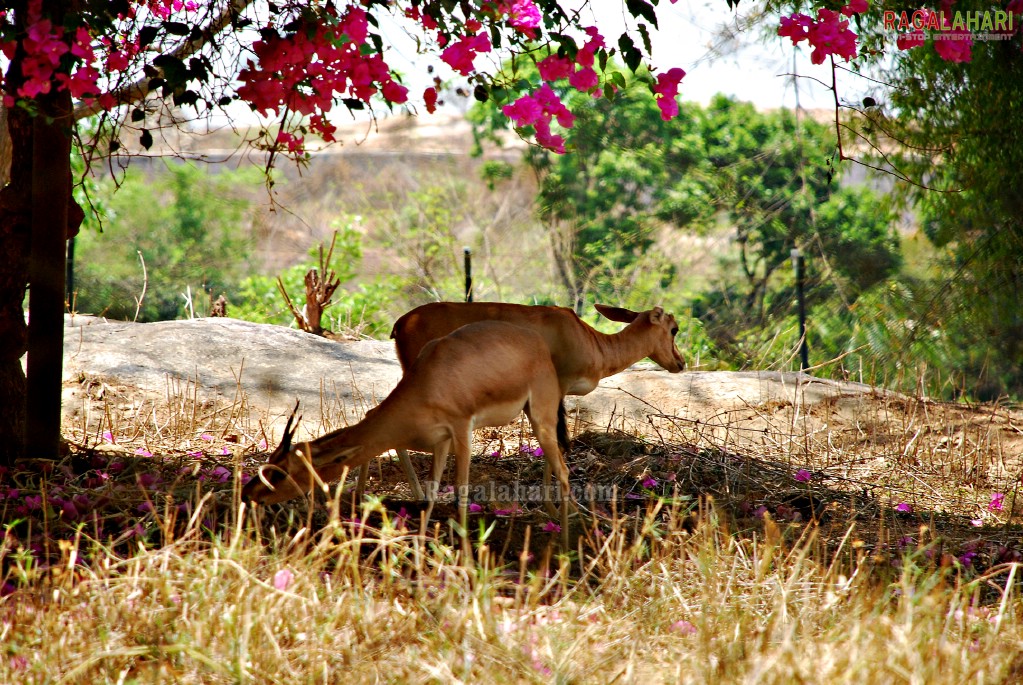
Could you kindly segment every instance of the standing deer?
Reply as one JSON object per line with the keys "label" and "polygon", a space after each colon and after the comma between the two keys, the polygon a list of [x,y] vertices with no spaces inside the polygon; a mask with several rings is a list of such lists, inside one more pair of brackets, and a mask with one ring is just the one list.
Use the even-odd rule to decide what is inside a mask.
{"label": "standing deer", "polygon": [[[390,448],[433,452],[433,481],[428,489],[427,520],[432,513],[437,487],[450,452],[455,452],[457,497],[461,522],[465,525],[472,432],[475,428],[508,424],[524,410],[547,460],[547,467],[559,479],[561,498],[562,541],[567,548],[569,489],[568,472],[558,442],[568,440],[559,378],[547,344],[539,332],[499,321],[484,321],[465,325],[447,336],[427,342],[393,391],[357,424],[331,432],[315,440],[292,445],[294,430],[289,419],[284,438],[257,476],[248,482],[241,493],[247,501],[274,504],[309,492],[317,480],[325,484],[340,477],[344,470],[360,466]],[[545,488],[545,503],[549,504],[550,488]]]}
{"label": "standing deer", "polygon": [[[579,318],[573,310],[561,307],[479,302],[439,302],[419,306],[396,320],[391,333],[403,371],[407,372],[430,341],[447,335],[461,326],[482,321],[502,321],[538,332],[547,344],[557,374],[560,395],[585,395],[595,389],[602,378],[618,373],[639,360],[648,357],[670,373],[682,372],[685,362],[673,341],[678,329],[675,318],[660,307],[641,312],[599,304],[594,305],[598,312],[609,320],[628,324],[622,331],[609,335],[597,331]],[[406,450],[398,449],[399,461],[416,498],[423,499],[422,490]],[[357,492],[364,492],[369,466],[366,462],[360,471]],[[561,446],[564,451],[568,447],[567,430]],[[549,485],[549,474],[545,472],[545,486]]]}

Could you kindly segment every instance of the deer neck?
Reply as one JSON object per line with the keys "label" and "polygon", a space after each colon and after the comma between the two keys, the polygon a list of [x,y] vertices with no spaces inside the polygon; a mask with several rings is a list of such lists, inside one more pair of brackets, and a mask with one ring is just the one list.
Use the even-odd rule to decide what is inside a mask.
{"label": "deer neck", "polygon": [[649,340],[650,327],[639,322],[633,322],[617,333],[609,335],[597,332],[597,342],[600,353],[598,362],[599,372],[601,378],[616,374],[649,355],[651,346]]}
{"label": "deer neck", "polygon": [[[346,461],[353,461],[357,464],[384,452],[391,447],[387,439],[392,431],[382,429],[380,422],[373,420],[368,413],[366,418],[354,425],[336,430],[308,443],[311,461],[319,468],[324,465],[334,463],[334,458],[355,447],[359,449],[355,452],[344,457]],[[298,444],[299,449],[303,449],[304,444]]]}

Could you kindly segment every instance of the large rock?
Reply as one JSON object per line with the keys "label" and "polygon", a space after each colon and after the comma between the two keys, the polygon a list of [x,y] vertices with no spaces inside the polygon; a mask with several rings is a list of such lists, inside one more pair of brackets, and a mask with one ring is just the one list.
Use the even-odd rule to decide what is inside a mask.
{"label": "large rock", "polygon": [[[214,318],[141,324],[85,319],[65,332],[65,413],[79,419],[90,396],[81,388],[97,382],[139,392],[165,394],[169,386],[197,385],[201,393],[234,402],[240,389],[246,394],[249,406],[275,420],[287,415],[298,398],[309,429],[313,431],[322,412],[330,412],[330,423],[356,420],[394,388],[401,374],[391,341],[332,341],[292,329],[221,318]],[[692,423],[709,422],[735,411],[756,413],[766,406],[797,408],[825,403],[833,406],[843,398],[855,398],[877,392],[868,386],[815,379],[804,374],[773,372],[687,372],[672,375],[650,363],[642,363],[606,379],[591,394],[567,400],[575,428],[614,426],[634,432],[656,433],[658,423],[678,424],[671,417]]]}

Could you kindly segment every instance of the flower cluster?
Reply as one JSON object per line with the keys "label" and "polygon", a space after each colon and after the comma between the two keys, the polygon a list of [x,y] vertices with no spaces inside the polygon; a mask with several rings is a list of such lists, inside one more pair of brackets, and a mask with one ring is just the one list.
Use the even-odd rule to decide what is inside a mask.
{"label": "flower cluster", "polygon": [[506,16],[508,25],[532,39],[536,39],[536,31],[539,27],[541,18],[540,12],[532,0],[517,0],[509,1],[505,0],[498,5],[499,11]]}
{"label": "flower cluster", "polygon": [[[350,97],[366,102],[378,92],[389,102],[399,104],[407,100],[407,89],[393,79],[390,69],[379,53],[364,49],[368,36],[368,14],[361,6],[350,7],[336,22],[306,22],[284,37],[275,33],[253,44],[256,61],[250,63],[238,76],[242,84],[236,93],[255,110],[276,116],[282,109],[310,117],[309,126],[326,140],[334,140],[335,127],[323,116],[330,110],[336,97]],[[278,141],[286,144],[291,151],[302,151],[302,138],[292,136]]]}
{"label": "flower cluster", "polygon": [[[934,50],[943,60],[955,63],[971,61],[973,40],[969,31],[958,27],[954,28],[947,23],[944,13],[921,9],[914,13],[912,20],[913,31],[900,34],[895,41],[899,50],[909,50],[923,45],[926,39],[925,28],[934,33]],[[907,19],[906,24],[911,24]]]}
{"label": "flower cluster", "polygon": [[471,36],[466,36],[445,48],[441,54],[441,59],[464,77],[475,71],[474,61],[477,54],[490,52],[492,48],[489,38],[484,32]]}
{"label": "flower cluster", "polygon": [[560,79],[567,78],[571,86],[582,92],[589,92],[598,87],[599,83],[599,78],[593,67],[595,60],[596,51],[606,46],[603,38],[595,27],[586,27],[585,31],[590,39],[577,51],[574,61],[567,57],[556,55],[551,55],[538,62],[537,66],[541,77],[544,81],[552,82]]}
{"label": "flower cluster", "polygon": [[828,55],[837,55],[848,61],[856,57],[857,51],[857,35],[849,29],[848,17],[865,12],[869,9],[868,0],[852,0],[838,11],[822,8],[818,10],[816,19],[802,13],[795,13],[788,17],[781,17],[778,35],[784,37],[790,37],[794,46],[806,39],[813,48],[811,55],[811,63],[820,65]]}
{"label": "flower cluster", "polygon": [[534,93],[525,95],[503,108],[503,113],[515,122],[516,127],[533,126],[536,132],[536,139],[538,144],[560,154],[565,152],[563,136],[552,134],[551,127],[552,118],[556,118],[559,124],[565,128],[571,128],[575,118],[548,84],[544,83]]}
{"label": "flower cluster", "polygon": [[954,29],[949,31],[944,31],[934,36],[934,47],[937,54],[945,61],[956,63],[971,61],[973,40],[969,31],[964,29]]}

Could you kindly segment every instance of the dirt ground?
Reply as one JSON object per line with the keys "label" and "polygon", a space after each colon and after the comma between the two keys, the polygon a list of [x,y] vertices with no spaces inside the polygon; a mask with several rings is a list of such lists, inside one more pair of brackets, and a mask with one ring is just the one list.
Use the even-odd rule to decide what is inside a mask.
{"label": "dirt ground", "polygon": [[[1018,497],[1023,455],[1023,412],[999,405],[971,406],[930,401],[878,390],[855,389],[802,400],[799,393],[758,402],[723,398],[720,403],[692,401],[672,414],[649,413],[645,425],[612,412],[610,426],[593,426],[577,412],[569,416],[574,442],[566,456],[574,494],[589,527],[606,516],[629,515],[639,522],[658,508],[707,511],[712,506],[728,531],[741,535],[765,534],[768,527],[794,539],[812,531],[825,551],[845,549],[883,559],[910,546],[929,546],[946,563],[960,563],[977,568],[1023,558]],[[140,398],[136,389],[105,384],[88,392],[92,416],[104,416],[119,437],[116,445],[96,440],[98,430],[68,427],[75,453],[130,461],[129,472],[164,468],[177,500],[211,489],[220,507],[229,507],[236,492],[231,480],[198,482],[218,466],[252,475],[274,444],[274,432],[235,406],[219,406],[194,390],[169,398]],[[548,554],[557,535],[542,504],[543,459],[524,421],[503,428],[477,431],[471,473],[471,531],[481,523],[496,523],[486,542],[502,559],[513,560],[521,553]],[[343,499],[351,517],[379,526],[382,513],[414,530],[425,504],[414,501],[393,453],[374,461],[367,491],[381,500],[383,509],[358,508],[350,492]],[[264,524],[274,526],[311,516],[325,522],[325,507],[298,500],[263,511]],[[456,514],[448,471],[432,523],[441,526]],[[429,456],[412,455],[421,480],[427,477]],[[204,444],[194,438],[198,430],[210,440]],[[138,456],[138,444],[154,457]]]}

